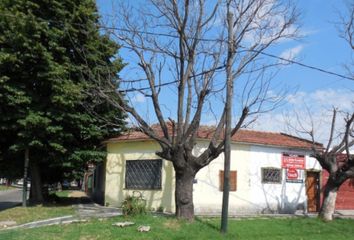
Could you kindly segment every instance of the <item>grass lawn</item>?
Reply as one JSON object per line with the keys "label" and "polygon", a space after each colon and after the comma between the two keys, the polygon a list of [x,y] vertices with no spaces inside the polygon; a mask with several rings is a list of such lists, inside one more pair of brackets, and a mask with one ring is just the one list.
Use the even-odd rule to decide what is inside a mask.
{"label": "grass lawn", "polygon": [[0,221],[6,221],[10,220],[15,221],[19,224],[40,220],[56,217],[68,215],[73,215],[74,213],[74,209],[70,206],[45,206],[40,205],[36,206],[31,206],[26,208],[22,207],[17,207],[4,210],[0,212]]}
{"label": "grass lawn", "polygon": [[[60,239],[81,240],[95,240],[102,239],[106,240],[117,239],[125,239],[129,240],[140,239],[191,239],[195,240],[222,239],[285,239],[309,239],[314,240],[333,239],[337,240],[344,239],[354,239],[354,220],[348,220],[338,219],[329,223],[325,223],[318,219],[312,218],[280,218],[267,219],[257,218],[253,219],[229,220],[229,233],[224,236],[219,233],[220,219],[197,219],[193,224],[182,221],[178,221],[171,217],[146,215],[134,218],[117,217],[101,221],[97,220],[92,220],[86,223],[79,223],[68,225],[52,226],[33,229],[0,231],[0,239],[5,240],[11,239],[22,240]],[[113,223],[119,221],[132,221],[136,223],[134,226],[123,228],[112,226]],[[141,225],[148,225],[152,227],[150,232],[141,233],[137,231],[137,227]]]}
{"label": "grass lawn", "polygon": [[55,192],[55,199],[59,202],[55,203],[52,203],[41,205],[30,206],[26,208],[22,207],[16,207],[0,211],[0,221],[10,221],[8,220],[14,221],[18,224],[21,224],[39,220],[42,220],[56,217],[70,215],[74,215],[75,213],[74,208],[73,210],[72,204],[78,201],[77,199],[68,197],[71,191],[63,191],[61,192]]}
{"label": "grass lawn", "polygon": [[10,186],[0,185],[0,191],[4,191],[9,190],[15,189],[14,188]]}

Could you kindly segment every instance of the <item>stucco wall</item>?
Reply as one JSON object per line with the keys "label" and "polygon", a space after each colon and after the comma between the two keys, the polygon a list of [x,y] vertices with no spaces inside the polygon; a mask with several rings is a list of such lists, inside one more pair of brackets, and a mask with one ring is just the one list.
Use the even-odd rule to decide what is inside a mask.
{"label": "stucco wall", "polygon": [[[305,170],[302,183],[286,182],[285,170],[282,168],[282,180],[280,184],[274,183],[262,184],[261,173],[261,167],[270,167],[281,168],[281,158],[283,152],[301,154],[305,155],[306,169],[317,170],[321,169],[316,160],[310,157],[308,152],[284,148],[261,146],[254,146],[243,144],[233,144],[231,156],[231,170],[237,170],[237,192],[230,192],[230,200],[229,211],[230,215],[244,213],[290,213],[300,209],[306,209],[306,199]],[[120,206],[124,199],[128,194],[132,194],[133,190],[125,190],[124,182],[125,176],[125,160],[152,159],[160,159],[154,154],[159,149],[159,145],[151,141],[139,142],[109,143],[107,147],[108,155],[106,165],[106,185],[105,202],[111,206]],[[219,189],[219,171],[223,170],[224,162],[223,153],[218,158],[214,160],[207,166],[199,171],[196,176],[193,192],[195,210],[196,214],[219,214],[221,211],[222,193]],[[173,212],[175,208],[174,197],[174,172],[172,164],[167,161],[163,161],[162,182],[162,190],[140,191],[147,200],[148,207],[158,209],[161,205],[166,211]],[[199,142],[197,146],[194,150],[196,155],[200,154],[207,146],[208,142]]]}
{"label": "stucco wall", "polygon": [[[222,194],[219,187],[220,186],[219,177],[220,170],[224,170],[224,156],[222,153],[217,159],[213,160],[210,164],[199,171],[196,176],[196,182],[194,185],[194,198],[195,212],[198,214],[218,214],[221,212]],[[231,148],[232,151],[231,156],[231,165],[230,170],[232,171],[237,170],[237,192],[230,192],[229,203],[229,213],[237,213],[241,206],[246,205],[250,194],[250,190],[246,181],[241,181],[241,179],[247,179],[249,165],[247,159],[249,159],[250,147],[246,145],[234,144]],[[207,145],[207,143],[200,143],[196,150],[196,154],[200,153]]]}
{"label": "stucco wall", "polygon": [[[283,152],[301,154],[305,154],[306,169],[317,170],[321,169],[316,160],[310,157],[308,152],[291,149],[283,148],[260,146],[254,146],[238,144],[233,144],[231,156],[231,170],[237,170],[237,192],[230,192],[229,205],[229,212],[231,215],[236,214],[259,213],[292,213],[298,210],[306,208],[306,188],[305,183],[306,171],[303,171],[303,181],[300,183],[286,182],[285,169],[282,169],[282,179],[281,183],[262,183],[261,174],[261,168],[268,167],[281,168],[281,158]],[[224,163],[223,153],[209,165],[202,169],[196,176],[196,182],[194,186],[194,200],[195,210],[197,214],[218,214],[221,212],[222,198],[222,193],[219,189],[219,171],[223,169]],[[202,143],[199,147],[196,152],[201,152],[207,145]]]}
{"label": "stucco wall", "polygon": [[292,149],[272,148],[257,146],[253,146],[251,149],[250,162],[253,167],[249,169],[251,194],[252,203],[256,208],[257,212],[264,213],[292,213],[298,210],[306,210],[307,199],[306,194],[306,171],[303,171],[303,181],[298,183],[290,182],[286,182],[285,169],[282,169],[282,179],[281,184],[269,183],[262,183],[261,178],[261,167],[270,167],[281,168],[281,157],[283,152],[299,154],[304,154],[305,156],[306,170],[321,170],[320,166],[314,158],[309,157],[309,152],[306,152]]}
{"label": "stucco wall", "polygon": [[163,160],[162,169],[162,190],[129,190],[125,189],[125,162],[128,160],[155,159],[160,159],[160,157],[156,156],[155,152],[160,149],[158,144],[151,141],[146,141],[144,142],[107,143],[107,152],[108,152],[106,164],[105,197],[105,204],[111,206],[120,207],[126,196],[134,194],[134,191],[140,192],[147,201],[147,207],[150,209],[156,209],[160,207],[163,207],[165,211],[172,212],[174,211],[175,207],[173,195],[174,191],[174,173],[172,165],[170,162]]}

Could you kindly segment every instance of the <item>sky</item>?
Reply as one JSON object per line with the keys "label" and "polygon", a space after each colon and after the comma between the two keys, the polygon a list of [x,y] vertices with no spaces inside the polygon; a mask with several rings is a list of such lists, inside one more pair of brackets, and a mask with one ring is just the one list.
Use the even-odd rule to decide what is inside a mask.
{"label": "sky", "polygon": [[[308,127],[311,122],[315,122],[319,141],[325,142],[329,123],[331,119],[331,107],[336,107],[343,111],[354,111],[354,81],[345,79],[315,70],[306,68],[294,64],[283,66],[275,76],[275,82],[280,83],[287,88],[288,92],[281,106],[273,111],[258,116],[256,121],[249,128],[268,131],[295,133],[290,126],[295,126],[299,127],[295,116],[299,116],[304,126]],[[291,58],[301,63],[319,68],[344,75],[349,75],[343,65],[352,61],[353,53],[345,41],[341,38],[338,24],[340,13],[345,13],[346,7],[344,0],[297,0],[297,4],[301,14],[300,19],[302,38],[285,42],[266,52],[284,58]],[[113,8],[117,3],[126,0],[96,0],[104,24],[110,24],[114,19],[110,17],[115,15]],[[144,105],[146,101],[145,97],[138,92],[130,98],[140,110],[145,111],[146,116],[153,121],[151,105]],[[120,56],[129,62],[128,54],[122,49]],[[125,73],[123,69],[121,75],[122,79],[132,73],[129,69]],[[165,95],[163,100],[168,103],[169,97]],[[171,111],[170,107],[164,107],[165,111]]]}

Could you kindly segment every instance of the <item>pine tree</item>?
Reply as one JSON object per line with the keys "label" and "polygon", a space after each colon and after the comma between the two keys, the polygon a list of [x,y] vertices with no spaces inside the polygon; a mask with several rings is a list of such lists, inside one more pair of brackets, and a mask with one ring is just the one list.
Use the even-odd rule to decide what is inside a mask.
{"label": "pine tree", "polygon": [[85,94],[95,88],[95,81],[108,79],[113,92],[117,87],[117,74],[123,65],[120,59],[116,57],[119,47],[108,36],[100,34],[98,22],[99,18],[94,0],[2,0],[0,4],[0,137],[2,166],[22,158],[25,148],[29,149],[30,155],[31,195],[32,201],[43,202],[42,189],[42,184],[60,179],[65,171],[71,171],[75,168],[82,168],[86,161],[103,159],[104,153],[99,147],[101,142],[104,138],[121,131],[124,125],[124,115],[101,99]]}

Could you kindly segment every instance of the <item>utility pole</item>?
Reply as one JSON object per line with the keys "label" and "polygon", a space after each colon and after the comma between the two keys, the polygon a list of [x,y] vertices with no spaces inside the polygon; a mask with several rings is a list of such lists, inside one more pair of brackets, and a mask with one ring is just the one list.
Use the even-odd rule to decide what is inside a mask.
{"label": "utility pole", "polygon": [[232,114],[231,107],[232,109],[233,86],[232,65],[235,52],[234,50],[233,25],[233,15],[230,11],[229,1],[227,7],[227,12],[228,34],[228,53],[226,69],[227,85],[225,109],[226,110],[225,131],[224,158],[224,174],[223,197],[222,206],[221,229],[221,233],[227,233],[228,221],[229,195],[230,183],[230,169],[231,147],[231,130]]}
{"label": "utility pole", "polygon": [[23,183],[22,198],[22,205],[23,207],[27,207],[27,183],[28,175],[29,157],[29,149],[27,146],[25,150],[24,167]]}

